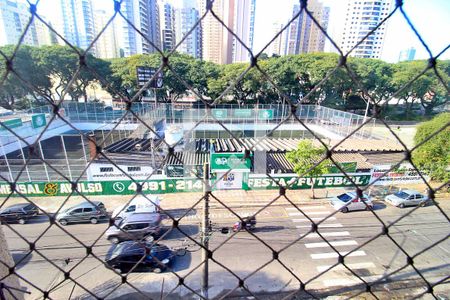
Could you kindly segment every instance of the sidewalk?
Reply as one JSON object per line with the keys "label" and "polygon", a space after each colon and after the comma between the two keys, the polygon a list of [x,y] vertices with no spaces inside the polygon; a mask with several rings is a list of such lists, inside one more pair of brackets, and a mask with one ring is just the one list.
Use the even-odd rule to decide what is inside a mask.
{"label": "sidewalk", "polygon": [[[220,191],[213,191],[209,201],[212,208],[223,207],[216,199],[231,207],[240,207],[263,206],[278,198],[271,206],[286,205],[291,205],[284,197],[280,196],[278,190],[253,190],[249,191],[239,190],[224,190]],[[333,189],[319,189],[315,190],[316,199],[311,199],[311,190],[286,190],[286,197],[296,204],[301,205],[314,205],[328,203],[330,198],[350,189],[348,188],[335,188]],[[182,193],[164,194],[160,195],[161,201],[161,207],[164,209],[184,209],[192,207],[198,201],[197,208],[201,207],[203,200],[202,201],[203,193],[199,192],[194,193]],[[56,212],[60,206],[66,199],[66,197],[30,197],[29,199],[46,211],[50,213]],[[129,201],[134,196],[130,195],[119,196],[89,196],[88,199],[92,201],[102,201],[109,211]],[[392,193],[397,191],[398,187],[394,188],[389,191],[389,187],[381,186],[374,186],[369,189],[371,198],[376,201],[382,201],[386,193]],[[81,196],[71,196],[63,208],[67,208],[86,200]],[[426,187],[424,184],[416,184],[412,185],[402,185],[401,189],[414,189],[420,192],[424,192]],[[16,203],[27,201],[21,198],[15,197],[8,199],[6,206]],[[437,200],[450,200],[450,193],[437,193]]]}

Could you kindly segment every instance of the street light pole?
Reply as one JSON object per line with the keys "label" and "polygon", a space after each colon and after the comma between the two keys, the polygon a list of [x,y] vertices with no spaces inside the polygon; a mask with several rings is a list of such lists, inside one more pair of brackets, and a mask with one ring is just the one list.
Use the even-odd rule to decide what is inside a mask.
{"label": "street light pole", "polygon": [[208,259],[209,245],[209,237],[210,231],[209,226],[209,194],[211,189],[209,182],[209,164],[205,163],[203,166],[203,171],[204,183],[203,187],[204,197],[203,213],[202,224],[202,256],[201,258],[203,262],[202,277],[202,296],[206,299],[208,299],[209,272],[209,263]]}

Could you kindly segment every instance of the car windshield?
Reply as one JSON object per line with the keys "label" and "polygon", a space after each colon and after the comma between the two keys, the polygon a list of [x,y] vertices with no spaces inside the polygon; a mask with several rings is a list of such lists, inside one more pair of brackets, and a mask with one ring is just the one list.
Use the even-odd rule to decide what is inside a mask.
{"label": "car windshield", "polygon": [[342,194],[336,197],[338,198],[338,199],[344,202],[347,202],[351,200],[353,198],[350,195],[346,194]]}
{"label": "car windshield", "polygon": [[400,192],[395,193],[395,197],[396,196],[403,199],[407,199],[410,195],[408,193],[400,191]]}

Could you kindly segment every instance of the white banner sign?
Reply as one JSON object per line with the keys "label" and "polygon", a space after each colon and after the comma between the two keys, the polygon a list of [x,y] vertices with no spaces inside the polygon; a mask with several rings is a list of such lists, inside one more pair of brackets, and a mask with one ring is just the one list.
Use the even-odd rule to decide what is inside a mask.
{"label": "white banner sign", "polygon": [[130,180],[130,177],[136,180],[143,180],[148,179],[149,176],[152,175],[153,169],[151,166],[147,166],[119,165],[116,166],[112,164],[92,163],[89,167],[87,171],[87,179],[90,181],[107,181],[126,180]]}
{"label": "white banner sign", "polygon": [[[406,184],[410,184],[423,183],[422,179],[416,170],[409,163],[405,163],[387,173],[383,176],[385,172],[391,169],[392,165],[377,165],[373,167],[371,177],[371,183],[377,180],[373,185],[383,185]],[[424,174],[424,179],[428,180],[430,178]]]}
{"label": "white banner sign", "polygon": [[[230,172],[222,178],[216,185],[217,190],[218,189],[226,190],[233,189],[242,189],[243,176],[244,172]],[[221,178],[225,173],[226,172],[218,172],[217,174],[217,178]]]}

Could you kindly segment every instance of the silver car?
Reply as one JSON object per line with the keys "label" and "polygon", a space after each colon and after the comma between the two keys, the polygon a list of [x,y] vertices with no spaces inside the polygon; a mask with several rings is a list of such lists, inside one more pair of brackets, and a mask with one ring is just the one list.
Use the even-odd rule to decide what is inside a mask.
{"label": "silver car", "polygon": [[330,203],[335,210],[339,210],[345,213],[349,211],[356,210],[366,210],[373,209],[373,204],[369,196],[365,194],[360,198],[358,196],[355,192],[346,192],[335,197],[331,199]]}
{"label": "silver car", "polygon": [[107,212],[103,203],[98,201],[91,201],[92,203],[86,201],[82,203],[64,210],[56,215],[56,220],[62,225],[66,225],[69,223],[90,222],[93,224],[99,223],[97,222],[102,219],[106,219],[108,216]]}
{"label": "silver car", "polygon": [[116,244],[122,241],[133,240],[144,240],[149,242],[153,241],[155,237],[159,236],[161,232],[161,222],[162,218],[159,213],[134,213],[124,219],[118,220],[114,223],[116,224],[112,226],[105,232],[106,237],[111,243]]}
{"label": "silver car", "polygon": [[385,197],[385,201],[393,205],[398,207],[403,208],[407,206],[412,206],[419,205],[424,206],[428,204],[429,200],[428,196],[426,196],[414,190],[404,190],[398,192],[394,194],[391,194]]}

